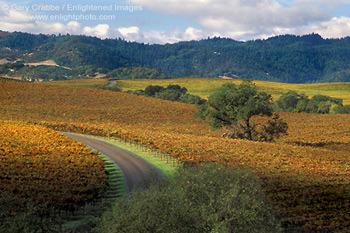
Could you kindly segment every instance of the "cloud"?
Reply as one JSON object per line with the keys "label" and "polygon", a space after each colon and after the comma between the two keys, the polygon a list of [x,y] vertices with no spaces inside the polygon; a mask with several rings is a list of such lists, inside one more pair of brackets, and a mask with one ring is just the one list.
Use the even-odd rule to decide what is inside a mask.
{"label": "cloud", "polygon": [[184,32],[182,38],[182,40],[198,40],[204,37],[205,37],[205,33],[203,31],[192,27],[188,27]]}
{"label": "cloud", "polygon": [[[105,24],[100,24],[94,27],[89,27],[87,26],[83,27],[83,31],[82,34],[87,35],[93,35],[102,38],[108,38],[109,36],[109,29],[110,29],[109,25]],[[78,29],[79,31],[79,28],[75,28]],[[73,23],[72,21],[71,23]]]}
{"label": "cloud", "polygon": [[[135,41],[149,43],[157,43],[161,44],[168,43],[173,43],[188,40],[195,40],[203,38],[205,35],[204,31],[190,27],[184,30],[177,28],[167,31],[142,31],[138,26],[112,28],[107,24],[99,24],[95,26],[86,26],[76,21],[72,21],[64,23],[41,20],[35,20],[34,13],[27,11],[5,10],[0,7],[0,29],[4,31],[18,31],[34,33],[53,34],[66,34],[95,36],[101,38],[116,38],[120,37],[130,41]],[[6,3],[0,1],[1,5]]]}
{"label": "cloud", "polygon": [[191,27],[189,27],[184,30],[179,28],[175,28],[169,31],[142,31],[137,27],[120,27],[122,28],[117,28],[118,32],[122,35],[122,37],[129,41],[137,41],[146,43],[157,44],[174,43],[182,41],[199,40],[208,36],[212,36],[214,35],[209,35],[205,32],[201,30]]}
{"label": "cloud", "polygon": [[302,4],[291,4],[284,6],[275,0],[195,0],[191,1],[185,0],[128,0],[132,4],[138,4],[151,11],[175,15],[181,15],[187,17],[200,24],[203,30],[212,33],[218,33],[223,36],[230,37],[243,40],[257,37],[263,34],[274,34],[276,28],[294,28],[304,26],[316,22],[321,22],[329,19],[330,17],[319,5],[308,3],[314,0],[299,0],[305,2]]}
{"label": "cloud", "polygon": [[10,24],[14,24],[25,23],[29,21],[31,21],[30,17],[28,14],[24,14],[20,11],[12,10],[11,8],[11,4],[8,3],[3,1],[0,1],[0,22]]}
{"label": "cloud", "polygon": [[[346,4],[350,4],[350,0],[263,0],[142,0],[127,0],[126,4],[142,6],[145,11],[155,12],[167,15],[182,16],[196,23],[196,27],[191,26],[182,28],[178,27],[160,30],[153,29],[143,30],[141,25],[119,26],[112,27],[108,22],[96,24],[92,21],[79,21],[73,19],[69,21],[53,21],[35,18],[40,12],[21,9],[16,9],[12,7],[17,5],[0,0],[0,30],[9,31],[20,31],[33,33],[56,34],[67,34],[95,36],[101,38],[115,38],[122,37],[129,41],[135,41],[147,43],[156,43],[161,44],[192,40],[199,40],[204,38],[216,36],[227,37],[239,40],[246,40],[269,37],[282,34],[296,34],[301,35],[315,32],[327,38],[338,38],[350,35],[350,18],[346,16],[338,17],[331,17],[328,9],[338,9]],[[93,24],[87,27],[87,23]]]}
{"label": "cloud", "polygon": [[[17,5],[8,3],[0,0],[0,29],[4,31],[18,31],[34,33],[53,34],[64,34],[68,33],[71,34],[96,36],[102,38],[106,38],[110,36],[110,30],[109,25],[105,24],[100,24],[94,27],[84,26],[78,22],[72,21],[65,23],[53,22],[36,18],[36,12],[32,12],[28,10],[24,9],[20,10],[16,8]],[[113,34],[121,35],[119,32],[119,34],[114,31],[113,30]]]}
{"label": "cloud", "polygon": [[[36,18],[36,12],[32,12],[25,10],[18,10],[8,9],[5,7],[0,7],[0,29],[4,31],[18,31],[34,33],[53,34],[66,34],[95,36],[101,38],[116,38],[121,37],[128,41],[135,41],[147,43],[156,43],[160,44],[191,40],[197,40],[205,37],[208,35],[204,31],[190,27],[186,29],[175,28],[168,31],[157,31],[153,30],[149,31],[142,31],[138,26],[122,27],[117,27],[113,28],[107,24],[99,24],[95,26],[86,26],[81,23],[76,21],[63,22],[55,22],[38,18]],[[4,6],[5,5],[10,6],[10,4],[0,0],[0,6]]]}
{"label": "cloud", "polygon": [[321,5],[334,9],[340,6],[345,4],[349,4],[350,2],[349,0],[295,0],[291,2],[290,3],[290,4],[295,5],[300,5],[304,6],[311,5]]}
{"label": "cloud", "polygon": [[138,27],[134,26],[130,27],[121,27],[116,29],[121,33],[122,37],[128,40],[135,41],[142,41],[144,40],[144,36],[143,34]]}
{"label": "cloud", "polygon": [[350,18],[348,17],[334,17],[328,21],[321,22],[298,28],[294,30],[291,30],[291,33],[301,35],[310,33],[310,31],[320,34],[322,37],[327,38],[339,38],[346,37],[350,35]]}

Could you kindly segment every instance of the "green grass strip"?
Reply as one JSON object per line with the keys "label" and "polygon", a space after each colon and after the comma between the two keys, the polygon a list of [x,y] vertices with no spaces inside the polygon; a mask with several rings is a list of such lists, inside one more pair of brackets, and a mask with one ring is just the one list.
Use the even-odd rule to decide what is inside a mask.
{"label": "green grass strip", "polygon": [[78,231],[85,228],[85,229],[89,228],[89,224],[97,222],[102,214],[106,208],[114,203],[117,198],[124,196],[127,192],[126,185],[126,181],[123,174],[119,168],[115,163],[105,156],[99,153],[98,155],[103,160],[105,164],[105,168],[108,173],[108,182],[109,186],[105,193],[97,203],[92,203],[88,204],[83,208],[84,210],[81,214],[81,210],[73,216],[68,216],[66,221],[62,225],[63,229],[67,231]]}
{"label": "green grass strip", "polygon": [[152,152],[148,151],[148,152],[144,151],[141,146],[137,146],[134,144],[126,143],[118,139],[110,139],[103,137],[94,136],[88,135],[83,135],[85,136],[97,139],[114,145],[123,149],[131,152],[142,158],[153,165],[160,170],[165,178],[169,178],[172,177],[180,165],[178,163],[174,163],[172,162],[168,163],[166,159],[161,159],[159,155],[154,151]]}

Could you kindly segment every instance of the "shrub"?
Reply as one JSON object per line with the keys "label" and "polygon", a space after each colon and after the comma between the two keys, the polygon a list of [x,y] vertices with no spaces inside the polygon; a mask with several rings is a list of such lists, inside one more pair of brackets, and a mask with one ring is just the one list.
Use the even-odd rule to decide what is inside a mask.
{"label": "shrub", "polygon": [[275,111],[284,112],[293,112],[295,108],[296,108],[299,101],[307,99],[307,98],[304,94],[300,95],[297,92],[293,91],[288,91],[288,92],[284,94],[275,102],[274,103],[274,109]]}
{"label": "shrub", "polygon": [[171,89],[166,89],[160,92],[157,92],[154,97],[159,99],[175,101],[179,101],[180,97],[181,97],[182,93],[177,90]]}
{"label": "shrub", "polygon": [[[8,215],[0,209],[0,232],[5,233],[34,233],[57,232],[62,232],[62,228],[60,226],[61,223],[59,218],[56,216],[54,216],[55,210],[46,204],[41,204],[30,202],[27,205],[25,210],[13,216]],[[16,200],[15,202],[11,201],[4,203],[7,200],[2,200],[1,203],[3,205],[16,205]]]}
{"label": "shrub", "polygon": [[144,92],[146,96],[154,97],[156,93],[163,91],[165,89],[161,86],[157,86],[157,85],[155,86],[151,85],[147,87],[146,87],[144,91]]}
{"label": "shrub", "polygon": [[147,190],[134,192],[128,197],[117,202],[113,209],[105,214],[93,232],[191,232],[280,232],[280,227],[272,213],[272,208],[264,196],[259,179],[247,171],[229,169],[216,165],[203,165],[199,167],[189,167],[180,169],[175,177],[168,181],[164,180],[154,184]]}
{"label": "shrub", "polygon": [[341,106],[339,105],[332,105],[330,109],[330,113],[333,114],[350,114],[350,105]]}
{"label": "shrub", "polygon": [[165,88],[161,86],[155,85],[156,86],[150,85],[145,88],[145,90],[131,91],[127,91],[127,93],[146,96],[166,100],[174,101],[178,101],[183,103],[194,104],[198,104],[200,105],[206,102],[206,100],[194,95],[188,94],[187,93],[187,89],[178,85],[169,85]]}
{"label": "shrub", "polygon": [[201,105],[205,103],[206,101],[206,100],[201,98],[201,97],[195,95],[187,94],[186,94],[181,96],[179,101],[183,103],[192,104],[196,104]]}

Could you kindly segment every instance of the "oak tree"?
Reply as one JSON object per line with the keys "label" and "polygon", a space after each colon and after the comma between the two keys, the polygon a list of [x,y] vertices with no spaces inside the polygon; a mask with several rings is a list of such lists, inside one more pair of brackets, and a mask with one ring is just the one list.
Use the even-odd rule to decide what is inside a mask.
{"label": "oak tree", "polygon": [[[251,118],[258,115],[265,116],[273,116],[272,101],[272,97],[265,92],[259,91],[252,81],[245,80],[239,85],[228,83],[217,89],[213,94],[209,96],[207,103],[199,107],[199,112],[196,114],[203,119],[207,119],[209,124],[214,128],[219,128],[226,127],[227,131],[223,136],[234,138],[253,140],[265,140],[272,141],[274,137],[277,137],[281,134],[286,134],[287,130],[287,124],[276,115],[273,117],[272,121],[269,121],[269,126],[261,127],[264,129],[268,129],[268,131],[262,132],[255,131],[256,125],[251,123]],[[270,132],[274,133],[268,137],[261,137],[261,133],[265,135]],[[272,127],[277,127],[274,129],[270,128]]]}

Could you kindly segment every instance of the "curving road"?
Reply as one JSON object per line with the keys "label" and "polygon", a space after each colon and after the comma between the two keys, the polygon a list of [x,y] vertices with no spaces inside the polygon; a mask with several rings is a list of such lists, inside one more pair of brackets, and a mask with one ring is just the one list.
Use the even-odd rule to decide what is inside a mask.
{"label": "curving road", "polygon": [[69,133],[64,132],[65,135],[80,142],[84,143],[88,146],[114,161],[123,173],[125,177],[128,191],[136,190],[142,188],[150,182],[159,178],[163,176],[160,170],[159,170],[151,164],[131,152],[125,150],[109,143],[100,140],[79,135],[75,134]]}

